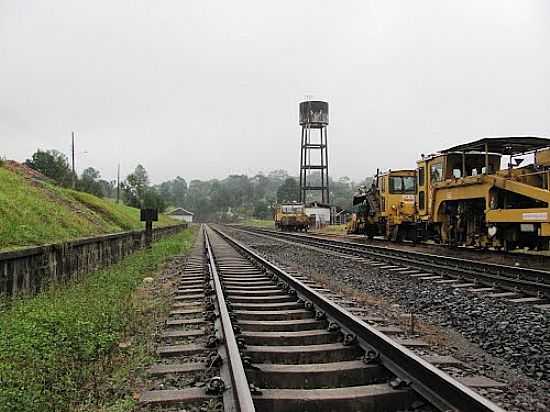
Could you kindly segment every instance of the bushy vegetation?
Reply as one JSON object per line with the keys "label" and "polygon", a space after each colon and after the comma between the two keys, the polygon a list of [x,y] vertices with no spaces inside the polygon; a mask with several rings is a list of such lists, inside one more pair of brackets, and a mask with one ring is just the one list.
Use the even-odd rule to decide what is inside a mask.
{"label": "bushy vegetation", "polygon": [[62,186],[69,186],[71,183],[73,178],[73,174],[69,166],[69,162],[67,156],[56,150],[50,150],[44,151],[39,149],[33,154],[31,158],[26,160],[25,164],[35,170],[52,179]]}
{"label": "bushy vegetation", "polygon": [[[207,221],[212,220],[230,222],[242,219],[272,219],[272,205],[282,201],[297,200],[299,196],[297,179],[291,176],[284,170],[278,170],[266,174],[258,174],[252,177],[244,175],[231,175],[222,180],[214,179],[206,181],[192,180],[189,184],[184,207],[194,212],[196,218]],[[358,185],[346,178],[341,178],[336,180],[330,179],[331,204],[344,208],[351,208],[353,189]],[[311,181],[311,185],[316,185],[316,179],[320,180],[320,176],[314,174]],[[308,201],[316,200],[312,197]]]}
{"label": "bushy vegetation", "polygon": [[[223,179],[199,180],[191,180],[189,184],[180,176],[157,185],[151,184],[145,167],[139,163],[134,170],[120,183],[120,197],[125,204],[136,208],[145,207],[157,208],[161,211],[173,207],[184,207],[195,214],[195,218],[201,221],[210,221],[231,222],[249,218],[262,219],[270,219],[272,215],[272,205],[278,202],[299,200],[299,185],[296,177],[291,176],[284,170],[275,170],[267,174],[259,173],[252,177],[245,175],[231,175]],[[42,151],[38,150],[26,164],[62,185],[67,186],[73,178],[66,156],[56,150]],[[101,174],[95,168],[88,168],[82,172],[81,176],[77,176],[76,188],[81,191],[88,192],[100,197],[115,197],[117,192],[116,182],[101,179]],[[337,179],[329,178],[331,204],[340,208],[347,209],[351,208],[352,194],[355,187],[366,182],[355,183],[344,177]],[[314,186],[320,184],[320,173],[312,173],[308,179],[309,183]],[[319,200],[311,196],[307,201]]]}
{"label": "bushy vegetation", "polygon": [[[110,200],[98,198],[89,194],[61,187],[47,181],[37,182],[4,168],[0,168],[0,250],[61,241],[92,235],[142,228],[143,226],[139,218],[139,210],[115,203]],[[161,215],[159,224],[163,225],[176,223],[171,219]]]}
{"label": "bushy vegetation", "polygon": [[[93,384],[98,373],[103,373],[98,364],[109,364],[111,355],[136,317],[144,316],[132,295],[143,279],[156,269],[166,258],[189,248],[193,238],[192,232],[187,230],[182,233],[155,243],[151,252],[141,251],[108,269],[88,274],[79,282],[45,292],[36,297],[16,302],[0,315],[0,412],[47,411],[65,411],[74,410],[76,404],[84,401],[93,402]],[[131,394],[117,394],[121,397],[131,398]]]}

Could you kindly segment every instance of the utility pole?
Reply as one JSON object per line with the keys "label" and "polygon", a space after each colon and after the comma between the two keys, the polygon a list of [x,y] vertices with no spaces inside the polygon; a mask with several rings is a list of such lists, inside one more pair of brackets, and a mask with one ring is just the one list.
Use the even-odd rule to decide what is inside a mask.
{"label": "utility pole", "polygon": [[117,198],[116,203],[118,204],[120,200],[120,163],[118,164],[117,173]]}
{"label": "utility pole", "polygon": [[72,131],[72,188],[75,189],[76,189],[76,183],[75,164],[75,148],[74,131]]}

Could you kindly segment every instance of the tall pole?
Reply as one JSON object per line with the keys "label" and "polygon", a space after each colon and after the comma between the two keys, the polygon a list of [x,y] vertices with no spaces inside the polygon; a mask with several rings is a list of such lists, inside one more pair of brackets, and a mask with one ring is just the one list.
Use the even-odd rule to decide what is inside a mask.
{"label": "tall pole", "polygon": [[119,162],[117,169],[117,196],[116,203],[119,203],[120,199],[120,164]]}
{"label": "tall pole", "polygon": [[76,187],[76,183],[75,164],[75,146],[74,131],[72,131],[72,188],[75,189]]}

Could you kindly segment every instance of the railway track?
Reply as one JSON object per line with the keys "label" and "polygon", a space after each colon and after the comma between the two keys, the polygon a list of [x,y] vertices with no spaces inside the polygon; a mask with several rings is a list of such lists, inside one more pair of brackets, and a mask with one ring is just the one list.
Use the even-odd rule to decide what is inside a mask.
{"label": "railway track", "polygon": [[550,266],[550,255],[547,251],[529,252],[519,250],[507,251],[490,249],[486,250],[472,247],[458,246],[452,247],[441,243],[423,242],[423,241],[415,243],[410,241],[391,241],[387,240],[382,237],[375,237],[369,240],[366,235],[354,234],[341,234],[317,232],[315,236],[364,244],[372,244],[377,246],[404,247],[412,247],[431,254],[430,249],[434,250],[435,254],[444,254],[448,256],[473,260],[490,258],[490,262],[505,265],[511,261],[516,262],[525,267],[530,267],[543,269]]}
{"label": "railway track", "polygon": [[407,273],[420,279],[428,279],[443,283],[454,283],[456,287],[463,287],[505,298],[517,303],[530,303],[537,304],[544,308],[550,307],[548,303],[550,299],[550,272],[545,270],[533,269],[489,263],[481,260],[473,260],[408,250],[387,246],[370,245],[313,235],[273,231],[254,228],[239,228],[235,229],[266,236],[274,237],[301,244],[333,251],[343,255],[364,257],[370,259],[374,262],[381,262],[391,266],[397,271],[401,268],[418,270],[418,274]]}
{"label": "railway track", "polygon": [[[151,368],[148,373],[167,382],[184,382],[181,386],[157,384],[155,389],[142,393],[140,403],[144,408],[189,406],[214,401],[223,402],[224,411],[419,411],[503,411],[498,407],[453,379],[437,368],[323,296],[303,278],[289,274],[264,259],[220,230],[205,227],[178,280],[179,284],[174,300],[176,306],[170,315],[159,351],[165,361]],[[200,373],[205,385],[186,387],[184,376]],[[204,325],[202,329],[188,329],[198,323]],[[194,343],[183,343],[177,339],[194,339]],[[181,317],[198,316],[195,320]]]}

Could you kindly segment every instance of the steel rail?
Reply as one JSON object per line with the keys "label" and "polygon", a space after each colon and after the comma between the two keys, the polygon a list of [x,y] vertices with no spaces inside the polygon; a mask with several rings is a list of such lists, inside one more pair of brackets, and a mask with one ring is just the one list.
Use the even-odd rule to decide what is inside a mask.
{"label": "steel rail", "polygon": [[289,285],[301,299],[312,304],[329,318],[339,324],[343,332],[354,335],[362,347],[368,351],[404,383],[442,411],[504,412],[504,410],[459,382],[396,342],[344,309],[330,301],[322,295],[262,257],[227,234],[217,228],[211,228],[227,241],[262,266],[268,269]]}
{"label": "steel rail", "polygon": [[255,410],[249,385],[244,369],[238,345],[234,334],[233,327],[229,314],[217,268],[207,231],[208,230],[204,229],[204,235],[207,254],[219,310],[219,315],[222,328],[223,338],[223,343],[226,347],[227,353],[227,360],[229,364],[229,373],[231,377],[231,388],[235,405],[235,408],[228,408],[224,404],[224,410],[234,410],[242,412],[254,412]]}
{"label": "steel rail", "polygon": [[526,294],[534,296],[550,298],[550,272],[541,270],[502,265],[454,257],[419,252],[374,245],[366,245],[353,242],[322,238],[311,235],[282,233],[265,230],[238,229],[252,233],[263,234],[270,236],[291,239],[299,242],[332,249],[348,253],[361,255],[401,263],[410,267],[416,267],[452,276],[453,275],[482,284],[493,287],[497,285],[504,289],[515,291],[521,291]]}

